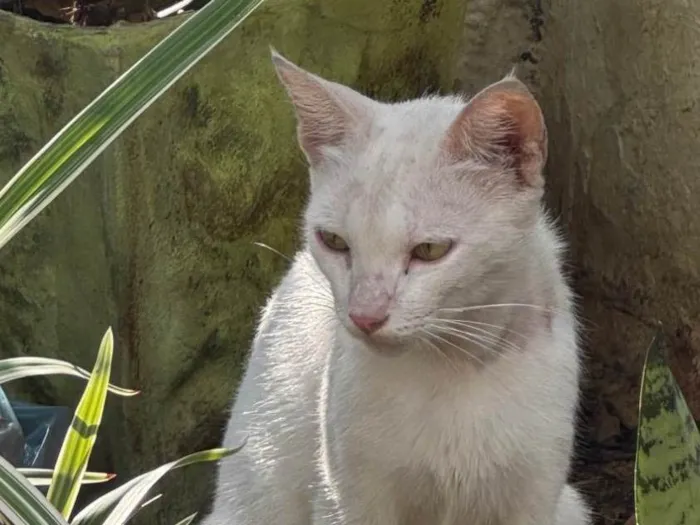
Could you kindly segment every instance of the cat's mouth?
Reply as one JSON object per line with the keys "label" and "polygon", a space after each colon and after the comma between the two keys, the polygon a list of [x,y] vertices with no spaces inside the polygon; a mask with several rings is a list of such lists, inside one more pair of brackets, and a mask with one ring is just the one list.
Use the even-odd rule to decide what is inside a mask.
{"label": "cat's mouth", "polygon": [[389,356],[396,356],[402,354],[408,347],[406,336],[397,335],[390,327],[386,327],[370,332],[364,331],[360,329],[348,319],[342,323],[344,329],[353,339],[362,344],[367,350],[377,354]]}

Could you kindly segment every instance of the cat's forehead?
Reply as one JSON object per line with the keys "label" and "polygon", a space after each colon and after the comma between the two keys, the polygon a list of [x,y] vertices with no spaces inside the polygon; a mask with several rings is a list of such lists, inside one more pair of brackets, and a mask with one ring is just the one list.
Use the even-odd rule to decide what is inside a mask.
{"label": "cat's forehead", "polygon": [[427,225],[436,227],[442,222],[440,218],[451,214],[458,206],[463,212],[467,209],[461,201],[466,194],[464,181],[460,185],[459,192],[455,192],[455,186],[438,172],[438,160],[442,139],[450,125],[463,106],[463,102],[456,99],[429,99],[384,106],[375,117],[368,135],[357,148],[343,158],[335,175],[328,177],[316,188],[311,211],[316,218],[344,232],[386,238],[390,236],[405,238],[415,227],[425,231]]}
{"label": "cat's forehead", "polygon": [[446,193],[444,187],[436,183],[436,177],[427,169],[424,173],[420,170],[412,171],[419,163],[408,163],[398,160],[396,165],[375,166],[373,173],[369,171],[347,178],[345,183],[335,187],[331,197],[323,201],[321,213],[329,223],[344,233],[356,237],[356,241],[371,244],[378,240],[384,243],[387,250],[393,242],[402,243],[414,236],[419,229],[422,234],[433,233],[438,234],[445,218],[453,215],[458,206],[463,214],[466,208],[458,205],[454,194]]}
{"label": "cat's forehead", "polygon": [[365,174],[376,177],[377,173],[402,177],[430,169],[435,162],[441,142],[450,124],[459,112],[463,103],[457,99],[436,98],[382,106],[382,110],[376,114],[366,141],[356,160],[358,165],[360,177]]}
{"label": "cat's forehead", "polygon": [[388,191],[383,191],[373,194],[365,192],[357,194],[357,197],[348,201],[347,211],[345,220],[348,230],[356,233],[361,232],[365,235],[376,235],[380,237],[386,237],[387,233],[393,233],[399,237],[403,236],[408,233],[412,226],[413,219],[410,204],[399,195]]}
{"label": "cat's forehead", "polygon": [[441,189],[435,185],[435,162],[431,156],[422,155],[414,148],[404,147],[400,148],[377,146],[369,149],[365,154],[360,156],[348,175],[338,189],[335,196],[346,203],[346,211],[357,226],[368,221],[384,223],[398,227],[421,206],[420,202],[431,195],[434,200]]}

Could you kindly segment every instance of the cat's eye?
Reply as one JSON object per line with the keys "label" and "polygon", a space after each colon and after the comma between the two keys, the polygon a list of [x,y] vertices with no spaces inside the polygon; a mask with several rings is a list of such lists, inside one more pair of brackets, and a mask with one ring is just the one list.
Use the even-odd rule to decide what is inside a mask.
{"label": "cat's eye", "polygon": [[331,250],[339,252],[345,252],[349,251],[349,246],[347,242],[340,236],[334,233],[328,231],[322,230],[318,230],[317,235],[319,239],[325,246]]}
{"label": "cat's eye", "polygon": [[452,242],[444,242],[442,243],[422,243],[414,247],[411,253],[412,258],[427,262],[435,261],[445,256],[450,250],[452,246]]}

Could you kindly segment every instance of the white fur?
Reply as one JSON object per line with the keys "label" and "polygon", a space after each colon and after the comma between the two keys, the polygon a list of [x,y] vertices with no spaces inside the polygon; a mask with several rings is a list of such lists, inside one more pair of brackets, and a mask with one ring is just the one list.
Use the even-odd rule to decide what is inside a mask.
{"label": "white fur", "polygon": [[[515,189],[507,169],[467,162],[456,167],[439,164],[441,139],[466,104],[458,98],[425,98],[392,106],[365,100],[345,141],[325,148],[312,162],[313,189],[306,215],[306,244],[265,307],[223,443],[231,448],[248,439],[242,451],[221,463],[213,510],[203,523],[213,525],[586,525],[589,513],[579,494],[566,484],[572,446],[579,377],[577,330],[569,290],[560,270],[560,243],[539,205],[539,192]],[[372,337],[363,337],[348,319],[348,308],[369,308],[381,297],[390,297],[390,321]],[[454,247],[442,260],[427,264],[408,262],[407,254],[415,243],[454,240]],[[319,227],[335,232],[350,243],[350,255],[332,252],[321,245],[313,232]],[[450,318],[452,330],[436,331],[435,317]],[[469,337],[459,333],[465,320],[472,323]],[[457,309],[499,304],[517,304],[461,311]],[[332,92],[335,85],[327,82],[321,87]],[[494,333],[505,337],[497,345]]]}

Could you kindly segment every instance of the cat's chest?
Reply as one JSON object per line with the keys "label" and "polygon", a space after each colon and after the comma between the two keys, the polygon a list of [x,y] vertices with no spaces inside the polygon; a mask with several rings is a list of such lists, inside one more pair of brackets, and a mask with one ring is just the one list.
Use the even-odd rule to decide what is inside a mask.
{"label": "cat's chest", "polygon": [[345,442],[350,446],[359,446],[378,460],[404,467],[408,461],[448,478],[455,468],[472,470],[476,473],[487,468],[485,458],[496,464],[507,462],[512,452],[511,440],[524,430],[527,420],[523,415],[523,396],[506,370],[500,372],[500,378],[485,377],[476,373],[459,376],[434,370],[414,367],[398,359],[375,360],[362,363],[342,363],[330,376],[328,395],[328,425],[335,429],[328,436]]}

